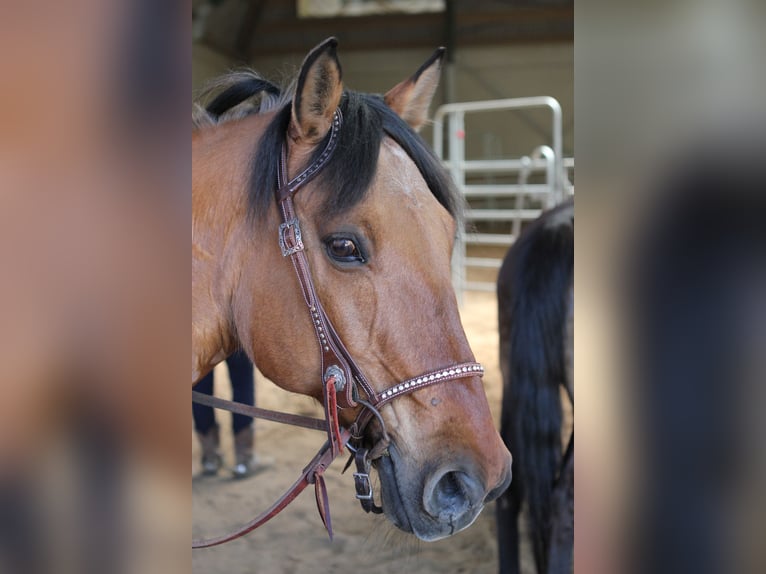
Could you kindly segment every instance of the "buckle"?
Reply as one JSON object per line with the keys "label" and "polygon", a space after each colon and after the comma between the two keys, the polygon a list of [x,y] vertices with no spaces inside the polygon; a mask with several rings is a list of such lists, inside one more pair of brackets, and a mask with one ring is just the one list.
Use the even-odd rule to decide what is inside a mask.
{"label": "buckle", "polygon": [[356,498],[359,500],[373,500],[373,492],[370,480],[369,474],[356,472],[354,474],[356,493]]}
{"label": "buckle", "polygon": [[[304,249],[302,241],[301,231],[299,222],[297,218],[292,219],[279,225],[279,243],[282,253],[282,255],[286,257]],[[288,233],[292,228],[293,232],[292,238],[289,238]]]}

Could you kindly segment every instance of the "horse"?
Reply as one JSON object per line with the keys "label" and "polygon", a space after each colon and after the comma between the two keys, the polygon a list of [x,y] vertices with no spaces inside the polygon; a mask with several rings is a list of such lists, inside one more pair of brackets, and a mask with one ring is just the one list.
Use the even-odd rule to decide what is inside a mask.
{"label": "horse", "polygon": [[496,504],[497,533],[501,574],[517,574],[519,570],[519,534],[518,521],[523,501],[527,501],[529,530],[536,567],[539,574],[570,572],[572,567],[574,516],[574,430],[562,455],[561,408],[560,385],[566,390],[570,401],[574,406],[573,363],[573,347],[574,203],[571,199],[543,214],[526,229],[505,255],[497,280],[500,363],[503,376],[503,393],[501,419],[501,435],[513,454],[513,482]]}
{"label": "horse", "polygon": [[450,259],[462,206],[445,170],[418,134],[438,84],[444,49],[439,49],[412,75],[381,96],[345,90],[335,38],[327,39],[308,53],[290,87],[283,89],[252,72],[232,73],[217,82],[217,96],[205,107],[196,104],[192,116],[192,385],[240,346],[265,376],[283,389],[315,398],[324,405],[327,418],[353,434],[348,447],[365,453],[380,477],[382,511],[394,526],[425,541],[441,539],[470,526],[486,503],[496,499],[511,481],[511,456],[494,425],[481,380],[481,372],[464,333],[451,280]]}

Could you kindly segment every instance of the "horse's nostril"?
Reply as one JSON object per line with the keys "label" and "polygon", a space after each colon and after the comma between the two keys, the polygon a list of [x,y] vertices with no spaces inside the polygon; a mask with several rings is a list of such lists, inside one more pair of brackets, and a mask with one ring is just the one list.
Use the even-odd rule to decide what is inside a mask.
{"label": "horse's nostril", "polygon": [[441,522],[452,523],[482,501],[483,495],[483,488],[474,478],[464,472],[453,470],[436,475],[429,481],[424,493],[424,505],[427,512]]}
{"label": "horse's nostril", "polygon": [[457,506],[463,506],[466,502],[460,482],[455,472],[448,472],[438,481],[435,487],[431,498],[434,505],[434,509],[440,511],[456,509]]}

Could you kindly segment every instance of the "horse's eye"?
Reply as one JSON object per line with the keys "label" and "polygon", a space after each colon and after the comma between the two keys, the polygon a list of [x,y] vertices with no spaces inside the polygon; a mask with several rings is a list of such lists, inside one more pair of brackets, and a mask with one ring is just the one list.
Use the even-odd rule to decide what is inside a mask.
{"label": "horse's eye", "polygon": [[340,263],[365,263],[365,258],[358,247],[354,239],[344,236],[333,236],[328,238],[325,242],[328,254],[334,260]]}

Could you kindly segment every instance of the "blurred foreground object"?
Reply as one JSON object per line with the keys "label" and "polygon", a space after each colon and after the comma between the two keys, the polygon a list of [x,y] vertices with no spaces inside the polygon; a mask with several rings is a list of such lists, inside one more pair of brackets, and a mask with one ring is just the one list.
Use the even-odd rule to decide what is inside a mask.
{"label": "blurred foreground object", "polygon": [[745,0],[632,4],[584,0],[575,4],[576,145],[579,224],[576,251],[576,377],[579,390],[575,558],[577,572],[695,572],[764,572],[766,564],[762,541],[766,523],[766,506],[761,486],[766,482],[766,460],[759,422],[764,396],[764,286],[764,234],[766,215],[763,154],[766,130],[765,3]]}
{"label": "blurred foreground object", "polygon": [[642,429],[635,431],[644,466],[648,471],[636,485],[638,497],[635,553],[642,572],[711,572],[748,571],[738,560],[761,553],[759,560],[766,558],[756,532],[763,532],[765,514],[753,514],[754,509],[766,510],[762,486],[766,481],[766,450],[761,442],[762,415],[753,406],[765,397],[766,361],[766,165],[760,156],[766,147],[766,136],[751,136],[745,128],[692,152],[661,179],[656,190],[662,198],[649,209],[629,275],[630,307],[625,310],[633,328],[635,391],[631,393]]}
{"label": "blurred foreground object", "polygon": [[188,437],[188,393],[181,397],[181,370],[188,364],[189,264],[186,248],[190,210],[187,117],[178,104],[188,99],[188,35],[171,24],[188,20],[188,12],[173,13],[173,3],[109,3],[81,0],[73,2],[14,3],[3,7],[0,22],[0,66],[4,77],[0,100],[0,298],[0,359],[4,400],[0,402],[0,570],[15,572],[168,572],[188,570],[188,447],[180,442]]}

